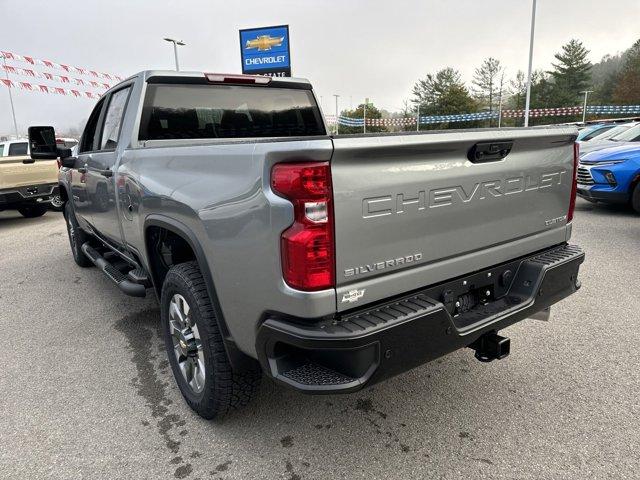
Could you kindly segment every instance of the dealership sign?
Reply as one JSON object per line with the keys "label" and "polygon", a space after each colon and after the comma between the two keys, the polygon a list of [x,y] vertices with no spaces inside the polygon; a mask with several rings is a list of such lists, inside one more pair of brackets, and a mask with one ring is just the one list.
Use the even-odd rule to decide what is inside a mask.
{"label": "dealership sign", "polygon": [[240,30],[240,41],[242,64],[242,73],[286,77],[291,76],[291,69],[289,43],[289,32],[288,25]]}

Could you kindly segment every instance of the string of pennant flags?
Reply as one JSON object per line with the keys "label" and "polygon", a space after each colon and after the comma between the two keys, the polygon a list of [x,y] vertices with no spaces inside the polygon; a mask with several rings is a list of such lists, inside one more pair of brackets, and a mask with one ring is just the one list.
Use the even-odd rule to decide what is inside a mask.
{"label": "string of pennant flags", "polygon": [[64,84],[68,84],[78,86],[90,86],[96,88],[107,89],[111,88],[111,84],[100,81],[84,79],[62,75],[52,74],[52,73],[36,71],[32,69],[21,68],[9,65],[1,65],[2,69],[7,73],[25,77],[44,79]]}
{"label": "string of pennant flags", "polygon": [[[458,122],[498,119],[500,115],[504,118],[517,118],[524,117],[525,110],[515,109],[513,110],[506,110],[491,112],[479,112],[464,114],[428,116],[419,116],[420,125],[426,124]],[[586,112],[591,115],[603,115],[640,114],[640,105],[609,105],[607,106],[588,106]],[[583,106],[575,107],[568,107],[533,109],[529,111],[530,117],[560,116],[583,115]],[[366,126],[399,126],[416,125],[417,117],[407,117],[403,118],[367,118]],[[338,121],[339,125],[351,127],[364,127],[365,119],[339,116]],[[327,115],[326,119],[328,124],[335,125],[336,121],[334,115]]]}
{"label": "string of pennant flags", "polygon": [[29,64],[34,66],[39,65],[47,68],[64,71],[68,73],[78,74],[95,78],[110,80],[120,81],[124,79],[117,75],[97,71],[84,68],[56,62],[48,60],[39,59],[31,56],[21,55],[13,52],[0,50],[0,54],[8,61],[15,61]]}
{"label": "string of pennant flags", "polygon": [[41,84],[35,84],[28,82],[19,81],[17,82],[7,79],[0,79],[0,84],[10,88],[16,88],[27,91],[36,92],[47,94],[66,95],[78,98],[84,98],[97,99],[101,97],[101,94],[89,91],[81,91],[79,90]]}

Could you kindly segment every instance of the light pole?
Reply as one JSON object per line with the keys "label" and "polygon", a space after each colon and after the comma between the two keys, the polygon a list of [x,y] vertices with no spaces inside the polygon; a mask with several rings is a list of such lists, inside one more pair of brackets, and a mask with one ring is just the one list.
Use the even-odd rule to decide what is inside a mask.
{"label": "light pole", "polygon": [[341,95],[335,94],[334,93],[335,101],[335,114],[336,126],[335,130],[336,136],[339,132],[339,119],[338,100],[340,96]]}
{"label": "light pole", "polygon": [[416,129],[417,133],[419,131],[420,121],[420,105],[418,102],[417,106],[416,123]]}
{"label": "light pole", "polygon": [[[16,139],[18,139],[19,138],[17,125],[14,106],[10,84],[9,85],[8,83],[7,88],[9,95],[10,102],[12,113],[14,127]],[[5,67],[5,72],[6,78],[9,82],[10,81],[8,71]],[[0,55],[0,56],[3,60],[3,63],[6,68],[6,57],[2,55]]]}
{"label": "light pole", "polygon": [[530,35],[529,61],[528,68],[525,109],[524,127],[528,127],[529,121],[530,100],[531,92],[531,85],[532,71],[533,57],[534,39],[535,27],[536,5],[537,0],[532,0],[531,34]]}
{"label": "light pole", "polygon": [[367,134],[366,133],[366,110],[369,99],[365,97],[365,101],[363,107],[363,133]]}
{"label": "light pole", "polygon": [[177,47],[178,46],[182,46],[187,45],[181,40],[177,40],[170,38],[164,38],[164,40],[173,44],[174,54],[175,59],[176,71],[180,71],[178,58]]}
{"label": "light pole", "polygon": [[588,94],[593,92],[594,91],[585,90],[587,91],[579,92],[584,94],[583,114],[582,124],[583,123],[584,125],[586,118],[587,104],[588,98]]}

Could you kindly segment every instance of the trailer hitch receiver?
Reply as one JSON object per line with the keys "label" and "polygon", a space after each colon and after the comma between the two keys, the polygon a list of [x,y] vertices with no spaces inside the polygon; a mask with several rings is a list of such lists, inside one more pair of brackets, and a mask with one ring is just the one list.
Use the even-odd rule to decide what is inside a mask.
{"label": "trailer hitch receiver", "polygon": [[496,359],[502,359],[508,356],[510,352],[510,339],[499,335],[495,332],[490,332],[483,335],[469,346],[471,348],[475,350],[475,358],[482,362],[490,362]]}

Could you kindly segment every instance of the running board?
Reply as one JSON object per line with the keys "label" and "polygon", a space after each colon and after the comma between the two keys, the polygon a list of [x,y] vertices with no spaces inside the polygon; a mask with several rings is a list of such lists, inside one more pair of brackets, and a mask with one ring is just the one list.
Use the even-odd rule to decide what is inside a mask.
{"label": "running board", "polygon": [[102,255],[86,242],[82,246],[81,248],[85,255],[91,260],[93,264],[103,272],[109,279],[115,283],[122,292],[128,295],[136,297],[146,297],[146,289],[145,284],[140,283],[136,283],[129,278],[114,266],[105,259]]}

